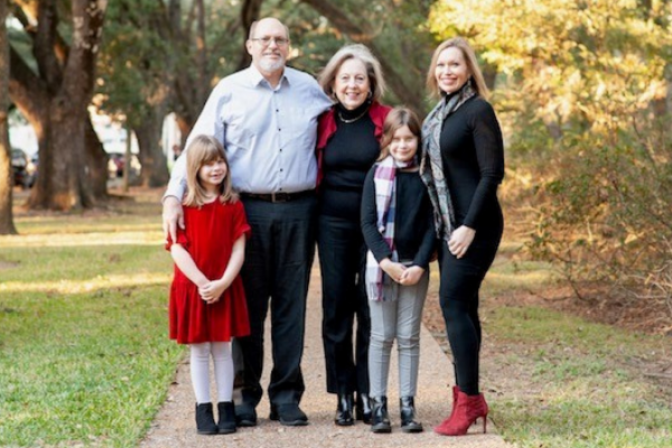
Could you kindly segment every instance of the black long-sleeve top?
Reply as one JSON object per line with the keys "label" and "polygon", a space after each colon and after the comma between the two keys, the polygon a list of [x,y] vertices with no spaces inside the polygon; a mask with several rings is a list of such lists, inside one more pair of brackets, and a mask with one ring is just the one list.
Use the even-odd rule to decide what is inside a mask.
{"label": "black long-sleeve top", "polygon": [[443,124],[440,140],[440,145],[444,171],[453,204],[457,226],[464,225],[476,230],[477,235],[501,234],[502,229],[502,213],[497,197],[497,189],[504,176],[504,156],[501,130],[492,106],[485,100],[480,97],[474,97],[461,106],[455,113],[447,117]]}
{"label": "black long-sleeve top", "polygon": [[[367,172],[380,154],[380,146],[375,136],[375,126],[372,119],[366,111],[370,105],[365,103],[357,109],[350,111],[337,104],[337,130],[330,139],[324,151],[323,168],[324,175],[320,188],[320,214],[347,219],[355,222],[359,221],[359,217],[362,189]],[[349,120],[356,119],[350,123],[344,123],[339,117]]]}
{"label": "black long-sleeve top", "polygon": [[[432,214],[432,207],[426,187],[417,172],[407,172],[397,171],[396,176],[395,232],[394,239],[395,246],[400,260],[412,260],[412,264],[426,269],[435,247],[436,240]],[[361,223],[363,235],[367,246],[378,262],[386,258],[391,258],[392,252],[380,233],[376,224],[377,218],[375,195],[374,175],[376,166],[368,172],[364,185],[361,207]]]}

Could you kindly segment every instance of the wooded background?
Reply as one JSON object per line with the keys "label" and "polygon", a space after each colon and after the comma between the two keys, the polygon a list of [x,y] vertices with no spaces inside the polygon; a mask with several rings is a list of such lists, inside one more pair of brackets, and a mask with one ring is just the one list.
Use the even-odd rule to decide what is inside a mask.
{"label": "wooded background", "polygon": [[163,186],[168,180],[167,162],[160,144],[161,123],[169,112],[175,113],[183,136],[187,135],[215,82],[251,63],[243,45],[251,22],[263,16],[276,16],[291,28],[292,66],[316,74],[340,46],[354,42],[366,44],[381,61],[390,89],[387,104],[405,104],[423,114],[433,105],[423,85],[432,50],[441,40],[457,35],[465,36],[477,50],[487,82],[493,91],[492,101],[505,132],[507,172],[502,193],[510,223],[525,240],[529,255],[554,262],[581,297],[582,287],[593,282],[611,285],[612,290],[627,290],[634,297],[665,302],[672,314],[672,129],[672,0],[460,0],[448,1],[394,0],[344,1],[291,0],[0,0],[0,233],[15,233],[11,212],[12,190],[6,111],[17,109],[36,131],[39,144],[39,175],[26,206],[33,209],[78,210],[95,206],[107,198],[107,157],[86,110],[92,104],[133,130],[138,139],[142,186]]}

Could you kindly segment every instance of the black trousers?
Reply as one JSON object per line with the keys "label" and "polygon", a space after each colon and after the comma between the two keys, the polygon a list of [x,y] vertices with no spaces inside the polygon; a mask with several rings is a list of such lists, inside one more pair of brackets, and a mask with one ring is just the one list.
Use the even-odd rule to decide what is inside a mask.
{"label": "black trousers", "polygon": [[304,345],[306,302],[311,269],[314,258],[315,242],[316,197],[311,196],[284,203],[273,203],[247,197],[243,201],[248,221],[251,227],[251,238],[247,241],[245,262],[241,273],[246,293],[251,330],[250,336],[239,339],[244,365],[244,385],[242,391],[242,400],[246,403],[256,406],[261,399],[263,392],[260,381],[262,375],[264,354],[264,323],[270,307],[273,366],[268,391],[269,399],[272,404],[299,403],[305,388],[300,364]]}
{"label": "black trousers", "polygon": [[[366,249],[359,222],[320,214],[318,221],[318,249],[321,271],[323,296],[322,301],[323,310],[322,333],[325,356],[327,387],[328,393],[369,393],[368,354],[370,335],[370,317],[364,280]],[[357,331],[353,348],[353,325],[356,316],[357,322]]]}
{"label": "black trousers", "polygon": [[501,236],[496,235],[486,239],[475,239],[472,243],[464,257],[458,260],[449,250],[446,243],[442,242],[440,252],[440,302],[446,326],[447,334],[453,357],[457,385],[467,395],[477,395],[479,391],[479,358],[482,336],[480,320],[478,313],[480,286],[497,252]]}

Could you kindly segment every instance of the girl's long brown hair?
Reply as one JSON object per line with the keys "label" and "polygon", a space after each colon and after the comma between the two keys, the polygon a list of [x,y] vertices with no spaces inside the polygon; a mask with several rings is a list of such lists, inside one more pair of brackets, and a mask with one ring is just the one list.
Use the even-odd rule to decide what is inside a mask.
{"label": "girl's long brown hair", "polygon": [[381,152],[378,161],[385,159],[390,154],[389,147],[396,131],[404,126],[408,126],[409,130],[415,135],[418,140],[417,145],[417,151],[421,150],[421,123],[416,113],[404,106],[399,106],[390,111],[385,120],[383,127],[383,135],[381,141]]}
{"label": "girl's long brown hair", "polygon": [[220,192],[219,200],[223,203],[237,201],[238,196],[232,188],[230,167],[226,153],[222,145],[218,140],[211,136],[205,135],[197,135],[190,143],[186,151],[187,179],[188,191],[183,201],[183,205],[200,207],[206,203],[206,192],[199,179],[198,174],[202,166],[222,158],[227,166],[227,173],[220,187]]}

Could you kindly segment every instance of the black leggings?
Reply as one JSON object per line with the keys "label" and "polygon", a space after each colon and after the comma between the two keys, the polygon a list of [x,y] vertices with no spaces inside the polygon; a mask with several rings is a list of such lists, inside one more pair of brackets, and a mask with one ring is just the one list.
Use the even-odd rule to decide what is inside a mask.
{"label": "black leggings", "polygon": [[441,276],[440,293],[440,302],[446,326],[447,334],[453,356],[456,381],[461,391],[469,395],[477,395],[479,391],[479,355],[482,337],[481,325],[478,313],[479,299],[479,290],[483,279],[495,256],[499,243],[499,239],[493,239],[488,241],[474,241],[464,257],[459,260],[449,252],[446,244],[442,242],[440,261]]}

